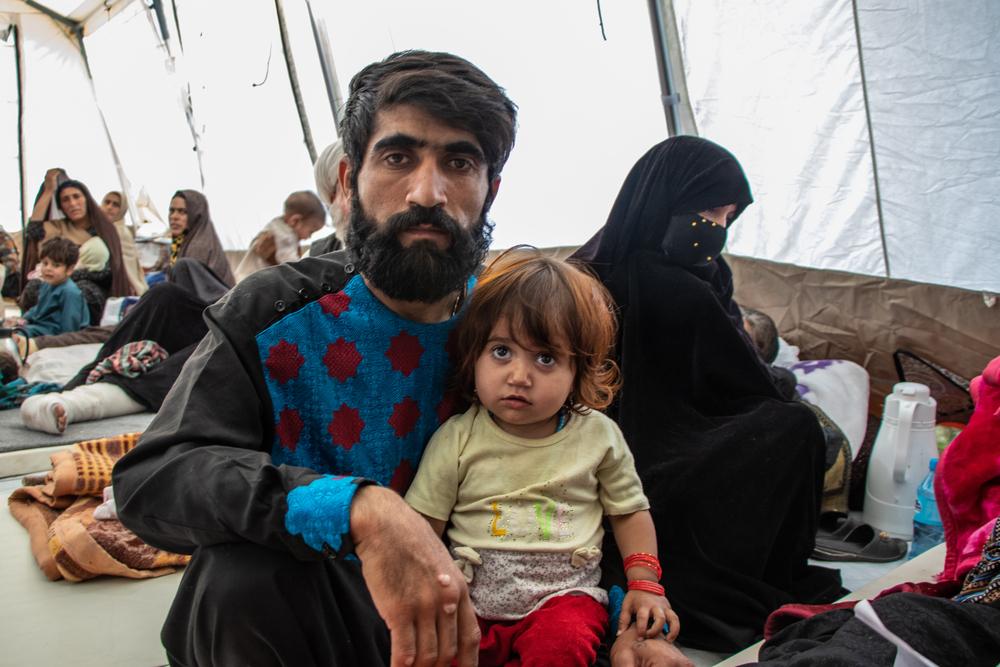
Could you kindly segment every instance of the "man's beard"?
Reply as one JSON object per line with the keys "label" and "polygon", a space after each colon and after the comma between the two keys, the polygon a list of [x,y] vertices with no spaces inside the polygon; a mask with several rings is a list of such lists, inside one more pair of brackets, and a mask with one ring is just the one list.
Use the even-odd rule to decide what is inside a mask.
{"label": "man's beard", "polygon": [[[393,215],[380,225],[365,213],[357,197],[354,197],[352,206],[347,246],[355,258],[356,268],[375,287],[391,299],[429,303],[440,301],[449,294],[460,290],[483,260],[491,241],[492,224],[486,220],[486,207],[470,229],[465,229],[440,208],[412,207],[407,211]],[[421,225],[429,225],[448,234],[451,242],[449,248],[441,249],[431,240],[417,240],[407,247],[402,246],[399,240],[399,233]]]}

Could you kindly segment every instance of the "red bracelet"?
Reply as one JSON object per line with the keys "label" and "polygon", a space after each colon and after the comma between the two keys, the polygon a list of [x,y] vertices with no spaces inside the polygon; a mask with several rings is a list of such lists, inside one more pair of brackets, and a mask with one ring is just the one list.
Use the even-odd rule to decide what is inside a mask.
{"label": "red bracelet", "polygon": [[665,594],[665,590],[663,586],[657,583],[645,580],[634,580],[627,583],[628,590],[635,590],[649,592],[657,595],[664,596]]}
{"label": "red bracelet", "polygon": [[662,579],[662,569],[657,558],[651,554],[643,552],[637,552],[624,558],[624,568],[626,571],[632,567],[639,566],[645,567],[654,572],[657,580]]}

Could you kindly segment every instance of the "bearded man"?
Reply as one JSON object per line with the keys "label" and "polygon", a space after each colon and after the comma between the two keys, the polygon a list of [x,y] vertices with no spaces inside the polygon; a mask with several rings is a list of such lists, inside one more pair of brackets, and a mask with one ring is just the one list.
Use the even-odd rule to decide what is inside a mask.
{"label": "bearded man", "polygon": [[193,555],[161,634],[172,665],[426,665],[476,665],[479,631],[462,575],[429,525],[402,500],[430,434],[458,408],[444,393],[450,365],[445,346],[489,243],[491,226],[485,219],[515,138],[516,109],[500,87],[470,63],[451,54],[403,51],[365,68],[353,78],[341,130],[346,154],[339,166],[339,186],[352,205],[346,250],[256,272],[205,312],[208,331],[137,447],[115,466],[114,485],[120,519],[150,545]]}

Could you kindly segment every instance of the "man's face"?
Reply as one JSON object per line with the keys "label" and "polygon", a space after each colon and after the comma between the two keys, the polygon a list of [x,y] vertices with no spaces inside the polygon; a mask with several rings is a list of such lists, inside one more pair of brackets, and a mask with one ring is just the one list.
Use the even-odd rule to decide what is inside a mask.
{"label": "man's face", "polygon": [[[478,141],[472,133],[443,124],[418,108],[404,105],[378,111],[352,197],[351,225],[347,244],[358,258],[359,269],[371,283],[392,298],[433,303],[460,288],[482,259],[489,242],[489,230],[485,219],[486,197],[496,185],[488,183],[488,169]],[[351,187],[346,173],[341,174],[341,188]]]}

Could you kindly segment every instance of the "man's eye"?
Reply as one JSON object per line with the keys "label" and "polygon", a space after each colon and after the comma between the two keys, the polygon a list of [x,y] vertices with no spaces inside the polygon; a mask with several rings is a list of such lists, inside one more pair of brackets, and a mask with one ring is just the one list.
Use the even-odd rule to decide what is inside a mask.
{"label": "man's eye", "polygon": [[491,348],[491,353],[494,358],[499,359],[505,359],[509,358],[510,354],[509,348],[503,345],[497,345]]}
{"label": "man's eye", "polygon": [[555,365],[556,361],[555,357],[548,353],[539,353],[536,358],[539,364],[543,366],[550,367]]}
{"label": "man's eye", "polygon": [[466,158],[452,158],[449,162],[449,164],[453,169],[461,171],[466,171],[472,169],[474,165],[472,161]]}
{"label": "man's eye", "polygon": [[386,155],[384,159],[386,163],[393,166],[397,166],[401,165],[405,163],[407,159],[405,155],[400,153],[392,153],[387,155]]}

